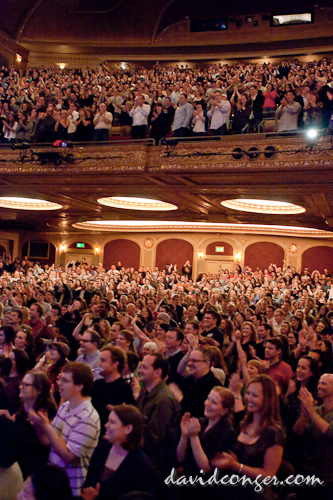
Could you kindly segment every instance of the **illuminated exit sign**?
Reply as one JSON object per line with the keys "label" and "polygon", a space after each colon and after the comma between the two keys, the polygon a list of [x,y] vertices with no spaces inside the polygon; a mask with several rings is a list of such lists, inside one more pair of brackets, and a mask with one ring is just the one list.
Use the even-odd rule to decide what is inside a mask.
{"label": "illuminated exit sign", "polygon": [[224,251],[224,247],[216,246],[215,248],[215,252],[218,252],[223,253]]}
{"label": "illuminated exit sign", "polygon": [[85,243],[76,243],[76,247],[79,248],[85,248]]}

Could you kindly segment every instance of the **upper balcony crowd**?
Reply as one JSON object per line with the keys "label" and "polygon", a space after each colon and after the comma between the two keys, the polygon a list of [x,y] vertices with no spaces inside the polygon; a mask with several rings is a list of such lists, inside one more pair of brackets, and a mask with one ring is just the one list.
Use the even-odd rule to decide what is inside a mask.
{"label": "upper balcony crowd", "polygon": [[0,75],[0,141],[6,143],[20,142],[89,141],[107,141],[117,133],[119,138],[143,139],[151,136],[157,143],[161,138],[169,136],[181,137],[213,135],[217,136],[233,133],[257,132],[261,130],[266,119],[276,118],[279,132],[292,132],[313,127],[331,131],[333,127],[332,111],[333,105],[333,61],[325,58],[302,63],[295,59],[263,64],[240,62],[232,64],[213,64],[205,69],[198,67],[190,68],[186,65],[162,66],[157,62],[152,69],[124,70],[90,69],[62,70],[57,67],[28,68],[27,71],[2,68]]}

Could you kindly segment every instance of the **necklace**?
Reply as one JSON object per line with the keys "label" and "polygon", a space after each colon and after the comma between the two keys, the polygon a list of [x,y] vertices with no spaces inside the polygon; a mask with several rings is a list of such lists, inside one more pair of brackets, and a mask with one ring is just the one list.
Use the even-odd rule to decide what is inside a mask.
{"label": "necklace", "polygon": [[256,429],[257,431],[256,426],[252,427],[248,426],[247,430],[246,430],[248,435],[251,436],[252,436],[254,433],[255,435]]}

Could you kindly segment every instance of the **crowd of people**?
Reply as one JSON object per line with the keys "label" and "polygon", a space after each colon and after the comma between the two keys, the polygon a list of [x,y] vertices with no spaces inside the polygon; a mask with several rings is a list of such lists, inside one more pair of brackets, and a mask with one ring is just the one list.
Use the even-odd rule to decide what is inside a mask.
{"label": "crowd of people", "polygon": [[205,69],[198,66],[191,68],[186,65],[162,66],[157,62],[152,69],[144,68],[136,70],[109,70],[102,66],[97,70],[62,70],[57,67],[30,68],[23,70],[2,68],[0,74],[0,140],[5,143],[24,142],[85,141],[107,141],[111,137],[112,125],[119,127],[120,138],[142,139],[150,136],[158,143],[161,138],[173,135],[177,137],[216,135],[259,131],[263,119],[275,117],[280,121],[279,132],[292,132],[311,127],[333,131],[332,109],[333,105],[333,61],[324,58],[303,63],[295,59],[269,63],[254,63],[238,62],[231,64],[213,64]]}
{"label": "crowd of people", "polygon": [[[255,498],[330,498],[333,486],[333,471],[331,463],[333,423],[333,275],[328,269],[311,271],[271,264],[267,269],[236,268],[193,277],[189,260],[180,268],[169,263],[165,269],[127,268],[119,262],[109,269],[74,261],[62,266],[50,266],[4,255],[0,262],[0,437],[0,499],[6,498],[58,500],[60,484],[63,491],[61,498],[112,500],[123,498],[194,499],[213,498],[222,493],[226,499]],[[274,476],[280,481],[298,474],[316,476],[325,485],[279,488],[261,480]],[[234,487],[213,483],[205,489],[199,482],[216,476],[216,472],[260,482],[261,493],[252,485]],[[191,487],[179,488],[177,481],[190,481]],[[139,491],[141,496],[127,496]]]}

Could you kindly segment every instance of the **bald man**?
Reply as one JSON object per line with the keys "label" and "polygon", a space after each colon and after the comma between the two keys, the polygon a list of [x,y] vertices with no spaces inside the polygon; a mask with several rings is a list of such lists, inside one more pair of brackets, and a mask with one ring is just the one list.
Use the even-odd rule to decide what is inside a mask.
{"label": "bald man", "polygon": [[306,461],[303,474],[315,474],[320,480],[325,482],[325,485],[308,488],[304,492],[307,498],[333,498],[333,464],[332,460],[333,452],[333,374],[327,373],[320,377],[317,388],[318,396],[324,403],[320,406],[316,406],[311,393],[305,388],[300,388],[299,397],[301,404],[302,414],[296,422],[293,429],[295,433],[302,436],[308,434],[310,438],[311,442],[306,448]]}

